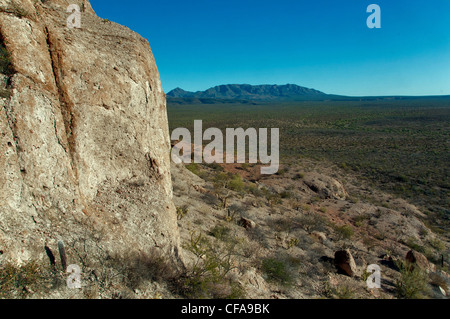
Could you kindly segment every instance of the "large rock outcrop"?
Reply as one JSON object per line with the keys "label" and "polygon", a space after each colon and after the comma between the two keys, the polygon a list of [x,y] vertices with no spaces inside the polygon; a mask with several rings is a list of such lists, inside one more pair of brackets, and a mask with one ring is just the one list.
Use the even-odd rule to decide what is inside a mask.
{"label": "large rock outcrop", "polygon": [[[159,74],[148,41],[125,27],[97,17],[88,1],[83,0],[0,0],[0,40],[10,54],[15,73],[11,76],[2,76],[7,86],[0,100],[0,258],[21,263],[31,259],[46,258],[44,246],[55,247],[58,240],[75,243],[90,236],[97,238],[103,250],[119,253],[134,250],[143,252],[154,247],[161,248],[169,259],[178,260],[179,237],[172,195],[169,152],[170,148],[165,96],[161,86]],[[66,11],[69,4],[78,4],[81,9],[81,28],[69,29],[66,22],[69,15]]]}

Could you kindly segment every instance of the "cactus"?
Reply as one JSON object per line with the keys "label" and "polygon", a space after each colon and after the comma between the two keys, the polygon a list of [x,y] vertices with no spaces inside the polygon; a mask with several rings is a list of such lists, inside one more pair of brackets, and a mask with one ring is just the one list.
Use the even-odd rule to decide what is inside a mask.
{"label": "cactus", "polygon": [[67,266],[67,259],[65,250],[63,241],[59,240],[61,241],[58,241],[58,248],[60,256],[62,268],[64,272],[66,272]]}

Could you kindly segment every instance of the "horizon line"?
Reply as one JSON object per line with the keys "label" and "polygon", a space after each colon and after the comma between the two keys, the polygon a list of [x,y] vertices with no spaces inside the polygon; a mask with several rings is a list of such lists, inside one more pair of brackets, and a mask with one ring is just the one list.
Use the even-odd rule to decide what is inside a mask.
{"label": "horizon line", "polygon": [[192,93],[203,92],[209,89],[221,86],[234,85],[239,85],[262,86],[279,86],[294,85],[305,88],[314,90],[319,91],[327,95],[331,95],[347,97],[356,98],[379,97],[438,97],[443,97],[450,96],[450,92],[441,94],[400,94],[378,95],[351,95],[335,93],[327,93],[319,89],[304,86],[293,83],[279,84],[259,84],[237,83],[230,83],[226,84],[220,84],[209,87],[203,90],[195,90],[197,91],[186,90],[178,86],[163,93],[167,94],[176,89],[180,89],[184,91]]}

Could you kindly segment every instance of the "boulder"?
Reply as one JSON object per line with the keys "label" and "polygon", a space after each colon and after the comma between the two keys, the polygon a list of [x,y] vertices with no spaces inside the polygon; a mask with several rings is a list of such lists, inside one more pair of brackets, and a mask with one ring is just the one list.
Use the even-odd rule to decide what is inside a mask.
{"label": "boulder", "polygon": [[256,227],[256,223],[253,221],[249,219],[242,217],[239,222],[240,225],[246,229],[252,229]]}
{"label": "boulder", "polygon": [[429,262],[427,258],[422,254],[416,251],[412,250],[411,250],[409,251],[408,251],[405,258],[407,262],[408,262],[417,266],[423,270],[428,271],[426,272],[434,271],[436,270],[435,265]]}
{"label": "boulder", "polygon": [[308,173],[304,175],[303,182],[310,189],[317,194],[323,198],[332,199],[343,200],[347,198],[348,194],[345,189],[342,183],[331,177],[322,174],[316,173]]}
{"label": "boulder", "polygon": [[334,263],[338,271],[348,276],[352,277],[356,275],[357,271],[357,267],[354,259],[349,249],[344,249],[346,250],[340,250],[335,252],[334,261]]}
{"label": "boulder", "polygon": [[[15,72],[7,82],[9,95],[0,96],[0,249],[5,260],[18,263],[45,257],[45,244],[54,249],[59,239],[72,243],[88,234],[102,239],[100,245],[105,252],[126,252],[131,248],[144,252],[155,246],[169,259],[179,260],[179,238],[175,207],[172,201],[172,187],[170,167],[170,141],[165,98],[155,60],[147,40],[125,27],[98,17],[87,0],[57,0],[47,1],[16,0],[0,2],[0,40],[10,54]],[[69,4],[77,4],[81,7],[81,28],[69,29],[66,22],[69,15],[66,10]],[[68,245],[67,252],[69,256],[75,252]],[[0,82],[4,85],[4,76],[0,75]]]}
{"label": "boulder", "polygon": [[325,234],[322,232],[315,231],[310,234],[310,235],[313,239],[322,243],[324,243],[326,240],[327,239]]}

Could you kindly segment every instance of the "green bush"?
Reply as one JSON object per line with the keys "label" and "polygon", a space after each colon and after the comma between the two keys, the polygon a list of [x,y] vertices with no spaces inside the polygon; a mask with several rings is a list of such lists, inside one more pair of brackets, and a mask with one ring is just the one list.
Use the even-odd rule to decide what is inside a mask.
{"label": "green bush", "polygon": [[428,240],[429,243],[436,251],[441,252],[445,250],[445,246],[443,242],[440,240],[436,238]]}
{"label": "green bush", "polygon": [[298,180],[303,178],[304,176],[304,174],[302,173],[298,173],[293,176],[293,180]]}
{"label": "green bush", "polygon": [[293,197],[293,193],[289,191],[283,191],[279,194],[280,196],[280,197],[284,199],[287,198],[291,198]]}
{"label": "green bush", "polygon": [[411,299],[415,299],[424,298],[428,292],[428,278],[427,274],[423,270],[416,266],[408,262],[398,262],[397,266],[400,270],[400,278],[396,280],[395,284],[397,292],[397,296],[400,298]]}
{"label": "green bush", "polygon": [[231,228],[224,226],[220,225],[216,225],[210,232],[210,235],[220,240],[225,241],[229,240],[230,238],[230,236]]}
{"label": "green bush", "polygon": [[24,298],[31,292],[45,291],[51,278],[49,270],[42,268],[35,260],[23,265],[18,266],[8,263],[0,265],[0,298]]}
{"label": "green bush", "polygon": [[241,192],[244,189],[245,185],[240,175],[236,174],[237,175],[233,175],[233,176],[229,182],[227,188],[237,192]]}
{"label": "green bush", "polygon": [[180,220],[184,218],[187,214],[189,211],[188,207],[185,205],[182,207],[178,207],[178,206],[176,207],[177,219]]}
{"label": "green bush", "polygon": [[252,194],[256,197],[260,197],[264,196],[264,194],[263,190],[259,189],[257,185],[252,183],[248,183],[246,186],[246,191],[251,194]]}
{"label": "green bush", "polygon": [[344,225],[342,226],[334,226],[335,230],[338,234],[341,239],[350,239],[353,237],[354,233],[354,231],[352,227],[348,225]]}
{"label": "green bush", "polygon": [[228,241],[221,243],[217,242],[213,243],[201,234],[197,234],[193,232],[189,241],[183,243],[183,248],[193,253],[195,257],[194,262],[178,280],[177,284],[180,289],[182,294],[188,298],[219,298],[223,299],[236,298],[243,298],[244,293],[240,285],[227,276],[232,269],[236,267],[236,262],[238,245],[233,241]]}
{"label": "green bush", "polygon": [[[106,261],[102,270],[98,271],[101,281],[100,285],[106,286],[104,285],[114,279],[114,277],[121,278],[123,284],[133,290],[139,287],[144,281],[152,281],[161,282],[173,280],[177,276],[177,272],[175,268],[162,253],[155,249],[152,249],[146,252],[130,252],[124,256],[112,256]],[[107,273],[108,268],[111,272]]]}
{"label": "green bush", "polygon": [[263,188],[262,190],[265,197],[269,206],[272,207],[275,205],[283,203],[282,202],[280,194],[271,191],[266,188]]}
{"label": "green bush", "polygon": [[359,227],[363,226],[365,222],[370,220],[370,215],[368,214],[362,214],[357,216],[353,218],[355,225],[355,226]]}
{"label": "green bush", "polygon": [[338,299],[353,299],[355,294],[355,292],[354,288],[348,285],[343,285],[345,286],[339,286],[335,289],[334,293],[335,291],[334,297]]}
{"label": "green bush", "polygon": [[293,281],[293,275],[290,269],[288,262],[282,259],[273,257],[269,257],[262,260],[261,269],[267,277],[269,281],[273,281],[279,283],[283,285],[290,285]]}
{"label": "green bush", "polygon": [[205,163],[204,166],[208,167],[214,170],[215,171],[223,171],[223,169],[221,165],[215,162],[213,163]]}
{"label": "green bush", "polygon": [[275,217],[267,220],[267,225],[274,230],[278,232],[287,232],[289,233],[294,226],[295,226],[289,218],[283,217]]}
{"label": "green bush", "polygon": [[[325,217],[312,213],[308,213],[300,215],[294,219],[294,222],[299,225],[302,229],[308,232],[317,231],[324,231],[326,227],[329,223],[329,220]],[[304,209],[306,210],[308,207],[305,206]]]}
{"label": "green bush", "polygon": [[186,167],[188,170],[197,175],[201,174],[200,173],[200,169],[198,164],[194,163],[189,163],[191,164],[187,164]]}

